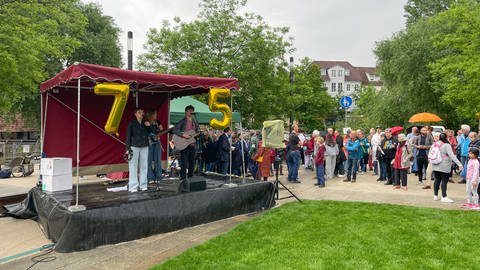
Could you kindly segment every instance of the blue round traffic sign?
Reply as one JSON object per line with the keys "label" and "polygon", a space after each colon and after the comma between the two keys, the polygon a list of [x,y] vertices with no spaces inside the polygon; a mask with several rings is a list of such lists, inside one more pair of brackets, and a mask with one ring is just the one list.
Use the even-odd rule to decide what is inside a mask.
{"label": "blue round traffic sign", "polygon": [[353,99],[349,96],[343,96],[340,100],[340,102],[339,102],[342,108],[346,109],[350,107],[353,103]]}

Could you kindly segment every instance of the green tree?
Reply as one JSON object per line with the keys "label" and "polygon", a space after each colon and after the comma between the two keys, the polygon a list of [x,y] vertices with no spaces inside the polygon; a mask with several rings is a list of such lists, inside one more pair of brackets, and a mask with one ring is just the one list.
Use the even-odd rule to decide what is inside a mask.
{"label": "green tree", "polygon": [[431,22],[432,26],[437,30],[433,38],[434,49],[438,50],[441,57],[430,65],[435,81],[434,86],[437,91],[443,93],[441,100],[453,107],[463,122],[476,125],[475,118],[475,114],[480,111],[480,97],[479,93],[480,81],[480,4],[474,2],[458,5],[447,11],[439,14]]}
{"label": "green tree", "polygon": [[413,24],[421,19],[426,18],[432,17],[441,12],[446,10],[453,4],[460,1],[456,0],[408,0],[406,5],[404,7],[405,12],[406,12],[405,16],[407,19],[407,25]]}
{"label": "green tree", "polygon": [[47,69],[49,60],[54,59],[65,59],[80,45],[79,41],[66,33],[82,32],[86,23],[85,18],[78,9],[78,0],[31,1],[17,1],[5,2],[0,5],[0,59],[2,59],[0,67],[0,90],[2,94],[0,98],[0,112],[24,112],[27,116],[38,115],[39,102],[38,87],[39,83],[46,79],[48,75]]}
{"label": "green tree", "polygon": [[103,15],[101,5],[94,3],[87,4],[80,4],[80,11],[86,16],[88,23],[84,32],[76,33],[72,33],[80,43],[80,46],[74,50],[72,54],[67,61],[67,65],[71,65],[75,62],[82,62],[114,67],[120,67],[123,65],[121,57],[121,47],[119,43],[119,36],[120,30],[116,25],[112,17]]}
{"label": "green tree", "polygon": [[[286,37],[289,28],[283,27],[272,27],[266,24],[260,16],[249,13],[240,15],[238,10],[246,4],[245,0],[222,1],[218,0],[205,0],[200,3],[201,11],[195,21],[187,23],[176,17],[173,23],[165,22],[160,29],[151,29],[147,35],[148,40],[146,45],[147,53],[139,57],[139,66],[145,70],[178,74],[191,74],[203,76],[228,77],[238,78],[242,90],[234,93],[233,109],[241,111],[244,122],[250,126],[257,126],[267,119],[277,111],[289,111],[280,107],[288,105],[285,101],[288,90],[284,74],[286,69],[285,55],[293,50],[290,38]],[[275,103],[282,95],[284,102],[279,104]]]}

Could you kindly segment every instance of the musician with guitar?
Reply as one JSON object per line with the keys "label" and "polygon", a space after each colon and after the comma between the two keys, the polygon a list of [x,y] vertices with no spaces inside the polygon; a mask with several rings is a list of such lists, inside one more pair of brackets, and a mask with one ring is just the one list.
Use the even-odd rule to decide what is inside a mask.
{"label": "musician with guitar", "polygon": [[148,165],[147,180],[150,182],[154,182],[158,183],[161,179],[162,169],[161,165],[161,161],[162,147],[159,140],[160,132],[164,130],[161,124],[157,119],[157,110],[152,110],[147,113],[147,119],[149,123],[149,132],[148,161]]}
{"label": "musician with guitar", "polygon": [[181,165],[179,192],[189,192],[189,184],[187,178],[187,167],[188,169],[188,178],[191,178],[193,176],[195,161],[195,157],[196,153],[195,148],[195,138],[200,132],[199,126],[197,122],[193,119],[194,108],[192,105],[188,105],[185,109],[185,117],[177,123],[173,129],[173,137],[174,145],[175,149],[180,150],[180,167]]}

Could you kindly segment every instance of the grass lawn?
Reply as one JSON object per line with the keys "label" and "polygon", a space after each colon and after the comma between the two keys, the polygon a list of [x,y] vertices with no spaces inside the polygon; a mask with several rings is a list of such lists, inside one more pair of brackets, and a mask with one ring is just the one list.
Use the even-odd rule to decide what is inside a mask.
{"label": "grass lawn", "polygon": [[238,226],[230,232],[213,239],[151,269],[343,269],[480,269],[480,212],[443,210],[382,204],[320,201],[307,201],[303,203],[290,203],[267,212]]}

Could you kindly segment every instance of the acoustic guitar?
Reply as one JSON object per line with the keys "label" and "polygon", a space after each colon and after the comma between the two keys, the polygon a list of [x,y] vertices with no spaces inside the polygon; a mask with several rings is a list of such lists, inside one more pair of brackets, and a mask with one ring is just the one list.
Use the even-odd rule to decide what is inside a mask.
{"label": "acoustic guitar", "polygon": [[174,144],[174,148],[179,151],[183,150],[189,146],[190,144],[194,144],[196,142],[196,138],[199,134],[200,133],[196,133],[194,130],[190,130],[183,133],[185,135],[190,135],[190,138],[187,139],[182,137],[175,134],[174,134],[172,139]]}

